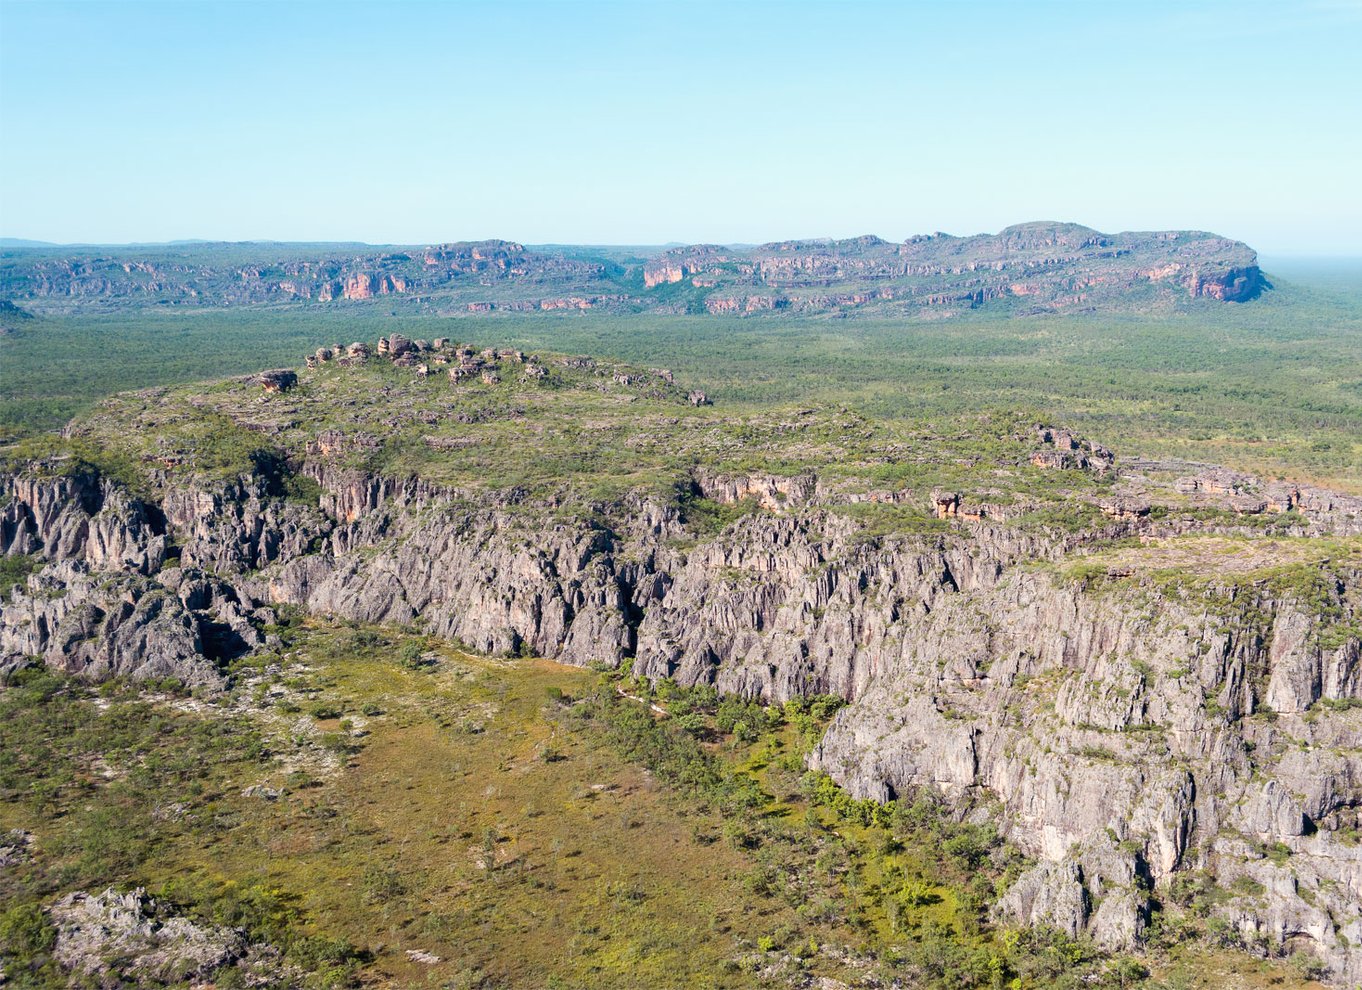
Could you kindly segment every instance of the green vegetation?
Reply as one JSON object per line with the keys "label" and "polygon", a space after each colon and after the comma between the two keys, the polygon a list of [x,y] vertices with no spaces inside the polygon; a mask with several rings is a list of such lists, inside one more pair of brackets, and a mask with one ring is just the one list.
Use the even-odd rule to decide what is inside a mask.
{"label": "green vegetation", "polygon": [[[193,698],[172,682],[147,695],[120,683],[97,689],[29,670],[0,690],[0,829],[32,832],[31,851],[0,872],[0,954],[10,986],[52,987],[68,982],[53,960],[56,932],[42,907],[69,892],[145,886],[167,909],[268,942],[308,986],[750,986],[803,974],[941,988],[1305,986],[1309,976],[1223,951],[1237,938],[1214,908],[1256,891],[1175,886],[1158,910],[1148,956],[1116,959],[1083,940],[999,925],[990,909],[1026,864],[979,815],[957,816],[929,791],[881,804],[856,799],[804,763],[839,701],[817,697],[776,707],[521,658],[480,659],[403,631],[283,622],[284,648],[240,661],[226,696]],[[1362,304],[1356,296],[1286,285],[1249,306],[1193,306],[1161,316],[973,317],[951,321],[562,315],[439,317],[407,304],[40,315],[0,336],[4,458],[67,474],[102,473],[139,492],[194,476],[225,481],[249,470],[275,495],[315,504],[320,490],[298,467],[323,432],[340,434],[330,464],[425,478],[472,492],[492,488],[609,526],[625,491],[642,490],[677,509],[688,539],[710,537],[769,507],[805,473],[844,497],[828,513],[864,540],[947,532],[926,498],[937,486],[1000,509],[1018,526],[1066,532],[1093,526],[1114,482],[1091,472],[1033,467],[1034,423],[1058,420],[1121,452],[1186,457],[1362,490]],[[1358,539],[1283,538],[1277,521],[1203,512],[1205,519],[1243,532],[1106,546],[1051,568],[1091,587],[1146,582],[1165,595],[1204,597],[1250,587],[1325,616],[1322,648],[1359,637],[1328,574],[1362,562]],[[594,370],[546,360],[547,379],[523,384],[509,361],[499,383],[456,385],[381,362],[302,372],[296,389],[266,396],[253,381],[181,382],[291,364],[319,345],[394,333],[599,356]],[[764,479],[732,503],[699,496],[691,478],[698,469]],[[671,368],[685,387],[616,381],[611,358]],[[0,594],[25,580],[38,561],[18,555],[0,560]],[[708,389],[716,405],[689,406],[688,386]],[[1094,762],[1114,759],[1106,746],[1077,749]],[[45,431],[78,414],[66,438]]]}
{"label": "green vegetation", "polygon": [[[217,699],[142,693],[117,683],[95,690],[41,671],[28,671],[0,693],[0,830],[24,828],[34,835],[29,856],[0,872],[0,951],[11,986],[64,987],[69,979],[51,960],[56,932],[40,907],[69,891],[145,886],[160,902],[200,923],[230,926],[276,948],[306,986],[748,987],[805,974],[849,980],[870,976],[941,988],[1187,987],[1307,985],[1288,970],[1214,948],[1218,935],[1192,895],[1165,910],[1197,933],[1135,961],[1050,932],[1015,930],[993,924],[988,908],[1025,863],[989,826],[960,821],[927,791],[884,805],[854,799],[802,762],[841,700],[810,697],[778,707],[539,661],[478,659],[418,637],[354,626],[286,624],[286,665],[268,674],[269,654],[238,665],[233,689]],[[215,976],[220,986],[238,985],[230,966]]]}
{"label": "green vegetation", "polygon": [[665,366],[714,395],[727,417],[792,403],[842,405],[864,416],[915,423],[927,433],[949,434],[957,422],[987,409],[1022,410],[1059,421],[1122,453],[1184,457],[1362,490],[1362,305],[1356,293],[1314,286],[1302,275],[1249,304],[1204,306],[1157,316],[966,317],[938,322],[874,318],[794,318],[778,314],[748,318],[573,314],[497,314],[449,319],[377,302],[348,304],[340,310],[282,306],[227,310],[126,311],[40,317],[0,338],[0,426],[12,435],[53,428],[100,396],[127,389],[300,363],[301,356],[321,345],[400,332],[412,337],[445,336],[501,346],[607,355],[651,367]]}
{"label": "green vegetation", "polygon": [[[897,533],[931,534],[945,527],[930,514],[930,490],[944,483],[1011,512],[1021,526],[1071,531],[1098,518],[1092,502],[1111,490],[1111,479],[1087,471],[1043,469],[1029,460],[1037,445],[1036,418],[1025,413],[981,413],[940,425],[900,419],[875,421],[838,406],[753,405],[742,408],[689,404],[684,389],[653,373],[602,360],[585,368],[546,353],[543,379],[525,379],[525,365],[508,358],[499,362],[496,385],[477,380],[452,384],[437,363],[428,378],[379,358],[351,368],[332,362],[301,372],[296,387],[268,395],[250,378],[154,389],[111,396],[70,425],[63,440],[33,436],[10,447],[10,461],[48,457],[50,471],[104,470],[134,488],[220,480],[251,472],[279,495],[316,498],[317,486],[297,470],[306,458],[393,476],[416,476],[470,493],[518,491],[517,505],[605,517],[618,512],[627,492],[641,492],[676,508],[691,538],[716,534],[746,514],[774,509],[800,496],[800,485],[812,478],[845,502],[838,511],[856,521],[866,540]],[[694,477],[701,471],[735,479],[741,493],[748,477],[771,489],[726,503],[698,495]]]}
{"label": "green vegetation", "polygon": [[0,598],[7,596],[12,589],[24,585],[29,575],[39,569],[42,564],[41,558],[34,556],[15,554],[7,556],[0,557]]}

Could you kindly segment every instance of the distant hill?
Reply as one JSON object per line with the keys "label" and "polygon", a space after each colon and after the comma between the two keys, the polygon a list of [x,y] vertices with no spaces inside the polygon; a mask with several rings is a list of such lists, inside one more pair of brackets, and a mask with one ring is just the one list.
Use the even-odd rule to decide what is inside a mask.
{"label": "distant hill", "polygon": [[955,236],[938,232],[892,243],[873,236],[776,242],[757,246],[690,245],[663,249],[557,245],[534,249],[503,239],[405,248],[349,244],[213,243],[0,251],[0,295],[65,308],[153,305],[240,306],[271,304],[334,306],[381,298],[388,304],[451,315],[509,311],[579,310],[742,315],[775,312],[943,317],[983,308],[1018,314],[1075,311],[1142,311],[1188,304],[1193,301],[1246,302],[1266,288],[1254,251],[1245,244],[1212,233],[1188,231],[1104,233],[1073,223],[1035,222],[1010,227],[995,235]]}

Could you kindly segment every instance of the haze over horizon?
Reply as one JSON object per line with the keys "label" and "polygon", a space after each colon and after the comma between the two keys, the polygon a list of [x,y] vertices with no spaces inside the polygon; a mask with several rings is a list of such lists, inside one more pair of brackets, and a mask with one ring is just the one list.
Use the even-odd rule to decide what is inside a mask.
{"label": "haze over horizon", "polygon": [[534,244],[754,243],[790,238],[995,232],[1018,222],[1055,218],[1105,230],[1210,229],[1272,255],[1362,255],[1362,203],[1354,176],[1362,154],[1362,83],[1354,53],[1362,43],[1362,4],[1355,2],[1085,4],[1065,1],[1039,4],[713,3],[309,4],[9,3],[0,8],[0,136],[15,153],[0,160],[0,235],[62,243],[145,243],[186,239],[425,243],[498,237]]}

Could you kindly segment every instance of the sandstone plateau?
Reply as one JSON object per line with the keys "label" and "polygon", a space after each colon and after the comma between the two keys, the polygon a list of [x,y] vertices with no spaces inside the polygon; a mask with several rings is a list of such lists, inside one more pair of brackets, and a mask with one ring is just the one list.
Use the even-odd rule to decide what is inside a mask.
{"label": "sandstone plateau", "polygon": [[0,253],[0,296],[57,310],[153,303],[173,306],[312,305],[338,306],[382,300],[449,315],[562,310],[750,315],[774,312],[821,314],[865,312],[939,318],[986,307],[1018,315],[1047,312],[1143,310],[1185,305],[1199,299],[1226,302],[1252,301],[1266,286],[1254,252],[1242,243],[1200,231],[1102,233],[1080,225],[1044,222],[1016,225],[997,234],[960,237],[939,233],[890,242],[875,237],[777,242],[746,249],[699,244],[652,253],[621,249],[535,248],[500,240],[403,248],[333,245],[198,245],[171,248],[11,249]]}
{"label": "sandstone plateau", "polygon": [[[68,456],[9,464],[3,477],[0,553],[33,555],[39,566],[0,606],[0,666],[10,671],[37,660],[80,677],[178,678],[210,689],[223,683],[225,661],[266,644],[280,607],[366,622],[411,624],[489,654],[533,653],[572,664],[602,664],[772,701],[825,692],[848,699],[810,759],[857,796],[885,800],[931,790],[965,816],[991,818],[1034,863],[999,903],[1000,917],[1089,934],[1109,949],[1139,946],[1154,906],[1190,876],[1225,890],[1216,910],[1227,933],[1257,952],[1311,951],[1341,987],[1362,980],[1362,641],[1362,498],[1193,464],[1128,461],[1063,429],[1039,425],[1017,438],[1014,467],[1101,481],[1092,523],[1068,530],[1029,523],[1025,504],[965,491],[906,489],[855,492],[817,473],[734,472],[699,464],[684,472],[677,499],[644,489],[579,509],[514,488],[465,488],[360,467],[386,444],[382,435],[345,429],[293,430],[284,461],[254,455],[251,470],[216,478],[153,454],[139,491]],[[223,410],[276,431],[323,385],[367,380],[371,362],[385,362],[439,396],[523,389],[524,402],[574,386],[706,416],[670,373],[394,337],[312,354],[308,368],[241,380],[223,394]],[[922,533],[876,533],[845,512],[852,505],[917,507],[932,523]],[[693,522],[696,503],[749,508],[715,532]],[[108,411],[68,432],[124,428]],[[153,389],[128,408],[167,409],[168,398]],[[452,372],[442,383],[420,372],[441,358]],[[459,443],[430,445],[434,456],[462,456]]]}

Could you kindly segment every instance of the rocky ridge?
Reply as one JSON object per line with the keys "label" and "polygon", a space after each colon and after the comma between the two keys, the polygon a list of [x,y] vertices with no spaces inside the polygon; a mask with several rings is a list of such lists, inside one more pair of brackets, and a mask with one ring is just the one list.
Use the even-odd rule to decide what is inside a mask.
{"label": "rocky ridge", "polygon": [[1042,222],[1017,225],[994,235],[960,237],[939,233],[890,243],[872,235],[843,240],[786,241],[746,249],[699,244],[616,261],[581,257],[582,251],[534,250],[510,241],[465,242],[416,248],[349,248],[342,246],[200,245],[175,249],[13,250],[0,253],[0,295],[56,308],[157,304],[194,306],[337,305],[382,299],[449,314],[570,310],[747,315],[769,312],[840,313],[865,311],[938,317],[990,306],[1017,313],[1126,309],[1178,305],[1194,299],[1241,302],[1255,298],[1266,286],[1253,251],[1240,242],[1195,231],[1102,233],[1076,224]]}
{"label": "rocky ridge", "polygon": [[[1356,840],[1362,803],[1362,499],[1302,486],[1265,482],[1202,465],[1131,463],[1060,429],[1036,426],[1019,461],[1038,470],[1108,477],[1093,524],[1069,531],[1024,525],[1025,507],[968,491],[909,489],[854,493],[813,471],[786,475],[695,466],[679,502],[642,489],[594,512],[570,512],[511,489],[476,490],[366,470],[348,457],[382,444],[381,438],[317,433],[291,471],[314,486],[301,498],[266,468],[229,478],[154,473],[140,495],[97,471],[55,459],[12,465],[6,474],[0,553],[33,555],[44,565],[0,607],[0,650],[8,667],[40,660],[83,676],[175,677],[210,686],[222,679],[223,660],[267,642],[277,608],[291,607],[368,622],[412,623],[486,653],[530,652],[577,664],[599,663],[776,701],[816,692],[849,699],[812,759],[856,795],[882,800],[932,789],[965,815],[991,815],[1035,863],[998,906],[1002,915],[1090,934],[1109,947],[1137,946],[1155,915],[1174,911],[1189,878],[1221,892],[1210,909],[1231,937],[1257,952],[1311,951],[1341,986],[1362,980],[1362,860]],[[576,365],[603,388],[656,389],[662,403],[686,404],[669,374],[621,370],[584,358],[551,359],[389,339],[363,356],[418,378],[402,358],[464,351],[498,369]],[[878,534],[847,509],[868,502],[916,506],[934,522],[922,532]],[[715,530],[699,524],[695,501],[746,509]],[[268,405],[307,387],[312,371],[278,393],[262,392]],[[480,374],[442,387],[496,390]]]}
{"label": "rocky ridge", "polygon": [[1031,223],[1008,228],[998,234],[961,237],[937,233],[894,244],[872,236],[843,240],[780,242],[740,251],[709,245],[671,249],[646,263],[643,276],[648,287],[685,283],[707,291],[700,302],[709,313],[752,313],[766,310],[817,311],[870,307],[893,311],[974,309],[993,302],[1006,302],[1023,312],[1101,308],[1135,300],[1145,289],[1170,289],[1192,298],[1207,297],[1222,301],[1250,301],[1265,287],[1254,252],[1241,243],[1198,232],[1129,232],[1111,235],[1073,224]]}

